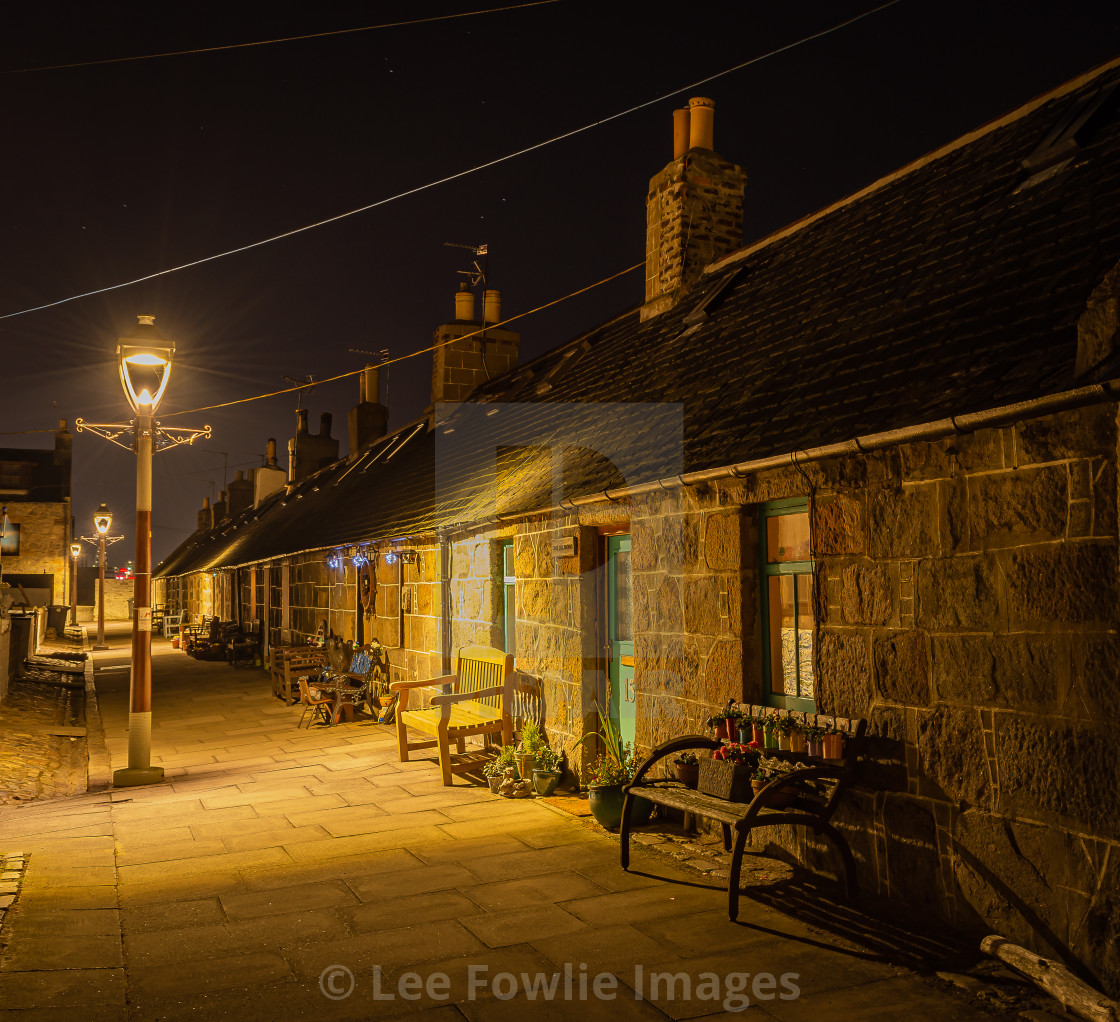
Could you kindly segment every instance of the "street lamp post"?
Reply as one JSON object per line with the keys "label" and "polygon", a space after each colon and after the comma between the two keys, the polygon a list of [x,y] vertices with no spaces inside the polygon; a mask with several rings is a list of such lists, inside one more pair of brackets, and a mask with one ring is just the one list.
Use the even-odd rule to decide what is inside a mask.
{"label": "street lamp post", "polygon": [[103,501],[93,517],[96,533],[95,537],[81,537],[84,541],[98,544],[99,586],[98,595],[97,641],[93,649],[99,651],[107,649],[105,641],[104,614],[105,588],[106,545],[116,542],[125,537],[108,535],[113,516]]}
{"label": "street lamp post", "polygon": [[70,544],[71,561],[70,584],[70,616],[72,624],[77,625],[76,596],[77,560],[81,553],[82,548],[80,542],[74,542]]}
{"label": "street lamp post", "polygon": [[113,784],[118,787],[155,783],[163,779],[164,769],[151,765],[151,483],[151,463],[154,450],[191,442],[201,436],[210,437],[210,426],[199,429],[164,427],[153,417],[169,381],[174,345],[154,327],[154,317],[141,315],[130,336],[118,339],[117,358],[121,382],[136,417],[128,424],[89,424],[77,418],[76,430],[88,429],[127,449],[131,449],[116,438],[131,431],[137,462],[137,500],[128,757],[128,767],[114,771]]}

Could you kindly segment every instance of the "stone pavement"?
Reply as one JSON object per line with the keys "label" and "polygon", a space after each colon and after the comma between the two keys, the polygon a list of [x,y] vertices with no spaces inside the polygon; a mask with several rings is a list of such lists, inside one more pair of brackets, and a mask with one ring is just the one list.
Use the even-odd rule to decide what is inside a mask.
{"label": "stone pavement", "polygon": [[[346,1019],[424,1013],[434,1019],[506,1019],[530,1011],[542,1018],[687,1019],[748,1007],[748,1017],[805,1020],[830,1012],[858,1018],[990,1019],[990,1014],[895,963],[748,897],[737,925],[726,920],[724,885],[639,845],[628,874],[619,869],[616,840],[540,803],[500,799],[465,781],[443,789],[432,761],[398,764],[393,731],[366,721],[297,731],[300,711],[273,698],[263,672],[195,662],[159,641],[155,647],[153,757],[168,773],[161,785],[99,792],[8,808],[0,818],[0,850],[26,855],[19,893],[0,930],[0,1020]],[[96,658],[98,698],[110,764],[91,764],[91,777],[125,764],[128,674],[118,649]],[[530,1006],[526,987],[538,985]]]}

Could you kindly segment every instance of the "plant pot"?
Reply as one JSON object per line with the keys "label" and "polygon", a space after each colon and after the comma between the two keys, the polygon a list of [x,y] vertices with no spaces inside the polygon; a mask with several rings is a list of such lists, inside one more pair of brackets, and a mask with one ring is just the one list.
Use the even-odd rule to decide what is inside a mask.
{"label": "plant pot", "polygon": [[178,638],[173,638],[171,641],[171,645],[173,649],[179,649],[181,645],[181,640]]}
{"label": "plant pot", "polygon": [[810,757],[823,758],[823,750],[822,741],[819,739],[811,739],[807,741],[807,752]]}
{"label": "plant pot", "polygon": [[[625,796],[622,784],[601,786],[597,785],[589,786],[589,806],[595,820],[606,829],[615,830],[620,826]],[[636,796],[631,812],[630,826],[644,826],[649,822],[654,806],[649,800]]]}
{"label": "plant pot", "polygon": [[546,770],[537,768],[532,770],[532,781],[534,790],[538,796],[545,797],[552,795],[556,788],[562,775],[559,770]]}
{"label": "plant pot", "polygon": [[756,724],[751,727],[752,739],[750,739],[761,747],[764,747],[765,737],[764,728],[760,725]]}
{"label": "plant pot", "polygon": [[791,743],[790,734],[787,732],[780,732],[778,735],[778,749],[781,751],[791,751]]}
{"label": "plant pot", "polygon": [[716,725],[715,734],[716,739],[730,741],[734,740],[732,736],[732,720],[725,718]]}
{"label": "plant pot", "polygon": [[534,754],[519,753],[515,753],[515,759],[520,780],[521,779],[531,779],[536,763],[536,758]]}
{"label": "plant pot", "polygon": [[738,735],[738,742],[744,745],[749,744],[753,739],[753,728],[749,725],[738,727],[737,731]]}
{"label": "plant pot", "polygon": [[699,774],[699,763],[678,763],[674,763],[677,779],[690,789],[696,789],[698,784]]}
{"label": "plant pot", "polygon": [[392,705],[396,697],[393,695],[382,695],[378,697],[379,705],[383,708],[387,708]]}
{"label": "plant pot", "polygon": [[799,732],[791,732],[789,736],[789,745],[791,753],[804,754],[807,750],[807,742],[804,733]]}
{"label": "plant pot", "polygon": [[745,763],[734,763],[724,760],[701,759],[698,765],[698,791],[709,794],[732,801],[740,802],[749,800],[750,784],[752,767]]}
{"label": "plant pot", "polygon": [[839,734],[828,734],[823,737],[823,758],[828,759],[838,760],[843,758],[843,735]]}
{"label": "plant pot", "polygon": [[767,726],[764,730],[764,736],[763,747],[766,749],[778,749],[778,736],[775,729]]}
{"label": "plant pot", "polygon": [[[766,806],[773,808],[783,808],[789,806],[797,795],[797,789],[792,786],[781,786],[768,792],[764,802]],[[755,797],[769,781],[759,781],[751,779],[751,786]]]}
{"label": "plant pot", "polygon": [[488,783],[491,793],[498,794],[498,790],[504,779],[501,775],[493,775],[488,778]]}

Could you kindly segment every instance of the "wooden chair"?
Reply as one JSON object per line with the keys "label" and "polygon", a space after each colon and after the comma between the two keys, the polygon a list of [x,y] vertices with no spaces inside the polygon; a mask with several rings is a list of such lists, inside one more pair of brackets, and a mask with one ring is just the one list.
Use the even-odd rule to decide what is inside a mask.
{"label": "wooden chair", "polygon": [[[437,747],[442,781],[445,786],[451,786],[453,775],[476,771],[489,757],[483,750],[469,755],[465,752],[464,738],[476,735],[501,735],[503,744],[510,744],[512,740],[511,710],[514,702],[512,655],[488,646],[461,647],[454,663],[455,673],[431,680],[391,682],[389,688],[401,694],[396,716],[400,762],[407,762],[411,751]],[[429,708],[409,708],[410,695],[414,690],[432,686],[442,687],[443,691],[431,699]],[[407,731],[409,727],[431,734],[433,738],[420,741],[409,741]],[[452,742],[457,746],[453,755],[451,748]]]}
{"label": "wooden chair", "polygon": [[297,725],[297,729],[301,728],[308,712],[312,712],[312,717],[308,724],[308,730],[318,718],[322,717],[324,723],[330,725],[333,718],[333,699],[329,696],[317,698],[311,696],[306,676],[299,676],[298,684],[303,710],[301,717]]}
{"label": "wooden chair", "polygon": [[298,678],[302,674],[318,674],[327,661],[326,656],[323,650],[305,646],[273,648],[270,670],[274,695],[284,697],[287,706],[294,702],[293,691],[298,691],[298,686],[293,689],[293,678]]}
{"label": "wooden chair", "polygon": [[177,614],[165,614],[162,623],[162,636],[169,639],[181,636],[182,624],[184,614],[181,612]]}

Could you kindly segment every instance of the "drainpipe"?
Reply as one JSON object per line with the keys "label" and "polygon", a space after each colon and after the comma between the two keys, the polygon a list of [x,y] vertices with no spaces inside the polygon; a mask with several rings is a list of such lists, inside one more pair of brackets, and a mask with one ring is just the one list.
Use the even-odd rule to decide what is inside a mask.
{"label": "drainpipe", "polygon": [[440,560],[441,644],[442,672],[444,676],[451,673],[452,651],[451,603],[450,583],[452,568],[451,547],[447,534],[440,534],[439,539]]}

